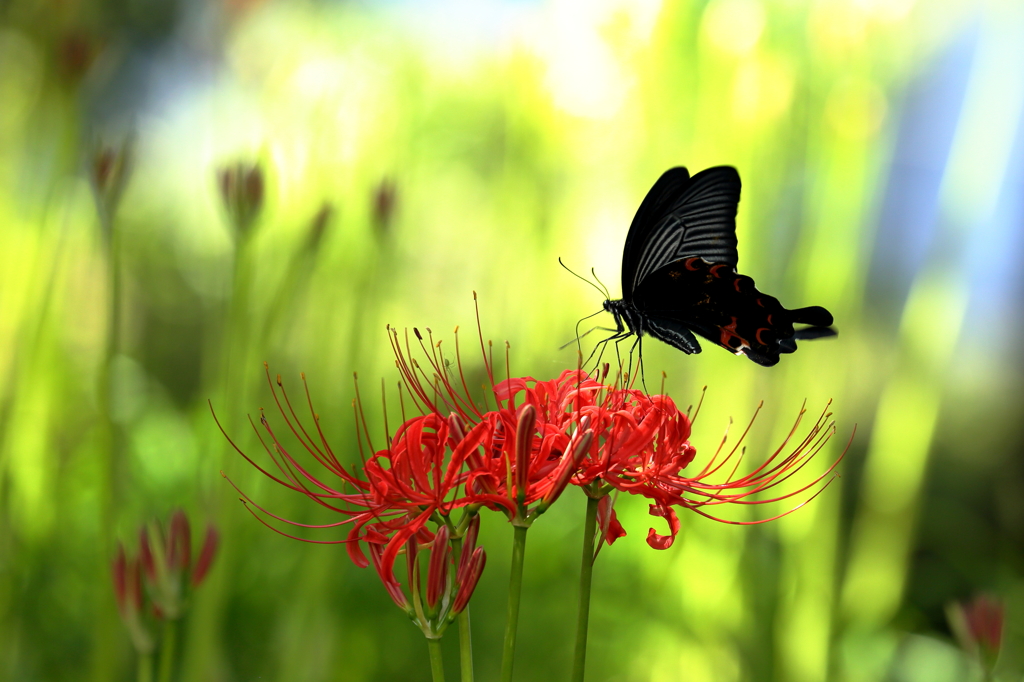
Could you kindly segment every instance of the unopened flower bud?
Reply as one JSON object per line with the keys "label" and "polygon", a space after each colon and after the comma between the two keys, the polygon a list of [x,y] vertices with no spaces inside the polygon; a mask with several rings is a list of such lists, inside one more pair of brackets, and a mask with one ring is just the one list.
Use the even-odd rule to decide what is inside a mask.
{"label": "unopened flower bud", "polygon": [[325,202],[310,222],[305,245],[306,252],[310,254],[315,254],[318,250],[327,228],[332,220],[334,209],[330,203]]}
{"label": "unopened flower bud", "polygon": [[953,631],[964,650],[978,657],[979,661],[985,670],[990,672],[994,667],[999,655],[1005,618],[1005,610],[1003,604],[997,599],[984,595],[980,595],[968,602],[956,602],[947,606],[947,618]]}
{"label": "unopened flower bud", "polygon": [[247,237],[262,207],[264,196],[264,184],[263,171],[259,165],[240,162],[221,168],[218,172],[218,185],[229,218],[238,238],[243,239]]}
{"label": "unopened flower bud", "polygon": [[130,136],[115,146],[99,144],[95,147],[89,159],[88,173],[105,238],[109,239],[111,226],[132,169],[134,153],[134,138]]}
{"label": "unopened flower bud", "polygon": [[474,514],[470,519],[463,537],[463,543],[456,575],[456,582],[460,584],[465,580],[465,575],[470,566],[470,558],[475,550],[480,524],[480,518],[478,514]]}
{"label": "unopened flower bud", "polygon": [[515,478],[517,500],[522,504],[528,495],[530,457],[532,453],[534,430],[536,419],[536,410],[533,405],[527,403],[520,408],[517,416]]}
{"label": "unopened flower bud", "polygon": [[141,565],[146,575],[147,580],[154,584],[158,579],[157,568],[157,563],[150,543],[148,530],[145,526],[140,529],[139,548],[139,557]]}
{"label": "unopened flower bud", "polygon": [[542,508],[545,509],[555,502],[565,489],[585,456],[589,450],[593,440],[593,432],[587,429],[576,442],[571,452],[565,453],[556,472],[555,481],[544,497],[542,503]]}
{"label": "unopened flower bud", "polygon": [[431,548],[431,554],[428,571],[426,600],[429,608],[434,609],[441,595],[445,590],[448,574],[448,566],[450,554],[449,540],[450,533],[447,525],[442,525],[436,533]]}
{"label": "unopened flower bud", "polygon": [[210,523],[207,527],[206,532],[201,550],[191,575],[191,584],[193,588],[198,587],[206,576],[211,566],[219,544],[219,533],[213,525]]}
{"label": "unopened flower bud", "polygon": [[127,587],[127,561],[123,546],[119,543],[118,548],[118,552],[112,565],[112,577],[114,588],[115,596],[119,610],[123,615],[128,606]]}
{"label": "unopened flower bud", "polygon": [[183,510],[179,509],[173,513],[170,523],[167,550],[167,558],[168,566],[171,570],[180,572],[189,567],[191,560],[191,539],[189,522]]}
{"label": "unopened flower bud", "polygon": [[86,75],[98,56],[102,48],[100,41],[94,38],[87,33],[77,30],[69,30],[59,37],[56,47],[56,59],[57,69],[61,77],[71,85],[78,85]]}
{"label": "unopened flower bud", "polygon": [[478,547],[474,551],[470,560],[468,569],[458,584],[458,592],[454,601],[451,612],[453,616],[463,611],[466,607],[477,585],[486,563],[486,553],[483,547]]}
{"label": "unopened flower bud", "polygon": [[392,178],[383,178],[373,191],[372,206],[372,216],[375,232],[382,239],[389,235],[396,211],[397,203],[397,186]]}
{"label": "unopened flower bud", "polygon": [[450,449],[454,451],[458,445],[465,437],[465,425],[458,413],[452,412],[448,418],[448,445]]}
{"label": "unopened flower bud", "polygon": [[142,582],[142,569],[139,559],[128,559],[123,547],[119,543],[117,555],[112,566],[112,574],[115,595],[119,613],[128,630],[134,646],[140,654],[148,654],[153,651],[154,641],[142,622],[144,597]]}

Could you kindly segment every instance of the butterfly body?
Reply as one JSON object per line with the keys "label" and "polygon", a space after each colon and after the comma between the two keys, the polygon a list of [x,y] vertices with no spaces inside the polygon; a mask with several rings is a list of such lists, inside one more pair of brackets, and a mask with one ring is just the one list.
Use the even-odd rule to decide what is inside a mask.
{"label": "butterfly body", "polygon": [[[759,365],[776,365],[781,354],[796,351],[796,340],[834,336],[831,313],[818,306],[788,310],[775,298],[759,291],[751,278],[736,272],[735,217],[740,188],[739,174],[731,167],[716,167],[700,172],[691,179],[685,168],[674,168],[663,174],[644,200],[630,228],[623,255],[623,299],[604,301],[604,307],[616,319],[617,337],[649,334],[688,354],[702,351],[694,333],[736,354],[743,354]],[[794,323],[812,325],[803,329],[794,329]]]}

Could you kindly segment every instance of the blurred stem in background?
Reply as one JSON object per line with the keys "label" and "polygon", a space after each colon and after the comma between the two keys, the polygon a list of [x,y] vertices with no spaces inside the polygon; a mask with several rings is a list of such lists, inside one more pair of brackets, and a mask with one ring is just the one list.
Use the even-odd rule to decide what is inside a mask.
{"label": "blurred stem in background", "polygon": [[[231,283],[231,297],[228,304],[227,323],[221,348],[222,355],[216,369],[224,381],[222,399],[229,405],[238,397],[234,390],[240,390],[247,383],[240,377],[237,388],[233,383],[234,376],[245,377],[247,356],[244,351],[250,341],[249,334],[254,327],[251,323],[250,294],[254,269],[253,241],[256,223],[264,204],[264,171],[258,163],[238,162],[218,170],[218,185],[235,245]],[[242,359],[240,368],[233,367],[233,360]]]}
{"label": "blurred stem in background", "polygon": [[[207,397],[219,395],[220,403],[228,406],[241,404],[246,393],[250,349],[256,340],[251,337],[254,328],[250,299],[256,254],[253,243],[265,196],[264,170],[258,162],[235,162],[216,170],[217,185],[234,246],[227,310],[221,309],[223,321],[218,334],[212,334],[204,358]],[[201,679],[205,671],[216,666],[216,659],[223,653],[224,645],[220,638],[223,631],[223,621],[230,596],[230,581],[225,577],[236,569],[237,555],[234,541],[239,535],[239,517],[220,504],[224,497],[215,490],[210,501],[213,513],[226,538],[220,562],[224,567],[212,580],[196,610],[195,626],[188,634],[185,660],[181,669],[184,680]],[[230,455],[230,448],[225,442],[209,441],[209,453],[216,453],[216,463],[210,462],[208,466],[223,469]],[[216,328],[211,319],[210,326]]]}
{"label": "blurred stem in background", "polygon": [[[122,270],[122,237],[116,226],[116,214],[133,165],[134,139],[130,136],[116,146],[97,145],[90,159],[89,176],[92,185],[104,250],[106,271],[107,321],[104,349],[98,373],[98,399],[100,434],[97,453],[101,463],[101,478],[98,498],[100,534],[96,564],[100,569],[99,576],[105,576],[107,569],[107,558],[112,552],[116,516],[121,500],[122,477],[126,474],[123,460],[124,437],[113,416],[114,391],[113,376],[114,363],[119,353],[123,311]],[[113,652],[116,618],[109,599],[97,600],[97,626],[93,629],[94,657],[93,679],[102,682],[111,679],[114,667]]]}
{"label": "blurred stem in background", "polygon": [[137,673],[136,678],[137,682],[152,682],[153,678],[153,658],[151,654],[147,654],[143,655],[139,655],[137,662]]}
{"label": "blurred stem in background", "polygon": [[160,646],[159,675],[156,682],[171,682],[173,674],[174,665],[177,654],[178,620],[168,618],[164,622]]}
{"label": "blurred stem in background", "polygon": [[[251,298],[259,251],[254,243],[255,225],[264,202],[265,180],[259,164],[235,163],[218,171],[218,187],[236,242],[235,256],[226,326],[219,341],[209,346],[208,358],[215,369],[207,376],[221,386],[223,405],[237,409],[250,394],[249,367],[255,365],[254,351],[266,356],[281,339],[277,338],[295,323],[288,318],[308,296],[312,277],[335,218],[336,207],[326,201],[309,221],[301,241],[286,266],[282,282],[268,302]],[[385,179],[373,190],[369,224],[374,246],[360,258],[349,288],[331,293],[349,298],[351,316],[343,337],[332,339],[331,347],[343,358],[340,362],[349,368],[359,366],[369,321],[388,292],[380,276],[380,263],[386,259],[398,203],[397,188],[393,180]],[[189,633],[182,679],[199,680],[223,651],[223,645],[216,642],[231,586],[223,577],[213,579],[194,620],[199,626]],[[339,579],[336,572],[315,569],[329,559],[310,559],[303,592],[311,601],[303,606],[310,608],[326,588],[324,581]],[[227,535],[242,536],[246,519],[231,507],[220,510],[220,521]],[[244,559],[233,552],[228,542],[221,562],[228,565],[221,573],[221,577],[231,572],[233,564]],[[228,466],[229,446],[223,442],[215,446],[221,457],[221,467]],[[460,639],[468,636],[468,611],[459,615]],[[462,669],[472,674],[471,647],[462,653]],[[344,435],[354,436],[355,428],[345,428]]]}

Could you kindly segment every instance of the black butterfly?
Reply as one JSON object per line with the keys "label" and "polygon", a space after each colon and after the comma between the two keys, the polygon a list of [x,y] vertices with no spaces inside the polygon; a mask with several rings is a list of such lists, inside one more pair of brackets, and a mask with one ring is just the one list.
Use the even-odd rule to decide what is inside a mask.
{"label": "black butterfly", "polygon": [[[788,310],[775,298],[757,291],[751,278],[735,272],[738,259],[735,220],[741,187],[737,170],[724,166],[703,170],[691,178],[686,168],[676,167],[665,172],[647,194],[634,217],[625,242],[622,267],[622,300],[604,300],[603,309],[614,314],[617,330],[607,341],[649,334],[689,354],[702,352],[693,332],[734,353],[743,354],[759,365],[774,366],[782,353],[794,353],[797,340],[834,336],[833,317],[824,307],[816,306]],[[794,323],[812,325],[795,331]]]}

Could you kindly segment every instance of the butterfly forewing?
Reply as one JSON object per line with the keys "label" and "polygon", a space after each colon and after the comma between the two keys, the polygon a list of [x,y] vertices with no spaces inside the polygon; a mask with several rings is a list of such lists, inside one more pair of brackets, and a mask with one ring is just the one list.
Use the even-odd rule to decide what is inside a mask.
{"label": "butterfly forewing", "polygon": [[735,219],[741,186],[738,174],[732,167],[716,167],[705,170],[690,178],[685,168],[673,168],[663,174],[648,193],[636,214],[627,237],[623,258],[622,278],[623,296],[627,300],[644,279],[663,266],[687,256],[700,256],[711,262],[728,264],[735,268],[738,261],[735,232]]}

